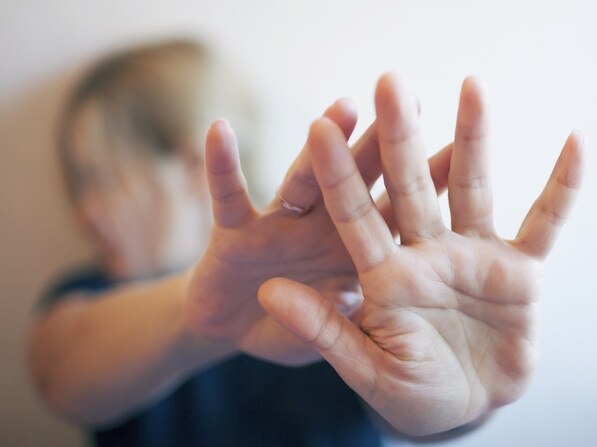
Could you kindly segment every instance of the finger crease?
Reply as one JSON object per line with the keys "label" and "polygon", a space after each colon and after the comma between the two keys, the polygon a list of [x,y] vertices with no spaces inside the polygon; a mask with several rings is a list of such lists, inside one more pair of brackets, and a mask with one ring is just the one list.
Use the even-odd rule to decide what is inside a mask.
{"label": "finger crease", "polygon": [[218,203],[227,204],[233,202],[244,195],[245,193],[244,189],[240,189],[235,191],[221,195],[217,196],[212,196],[213,200],[217,201]]}
{"label": "finger crease", "polygon": [[356,171],[352,170],[349,173],[344,175],[339,178],[333,180],[330,184],[326,185],[321,185],[321,188],[325,190],[330,190],[338,188],[339,186],[348,181],[355,175]]}
{"label": "finger crease", "polygon": [[539,207],[540,212],[547,218],[548,222],[555,226],[559,227],[563,225],[564,221],[564,217],[563,215],[547,205],[544,204]]}
{"label": "finger crease", "polygon": [[353,209],[346,217],[334,218],[335,222],[341,224],[349,224],[359,220],[363,218],[374,209],[373,205],[371,200],[369,200],[360,204]]}
{"label": "finger crease", "polygon": [[476,190],[481,189],[486,189],[489,185],[489,181],[488,176],[484,175],[480,176],[467,179],[460,179],[454,182],[452,186],[461,189],[472,189]]}
{"label": "finger crease", "polygon": [[430,183],[430,179],[428,175],[421,174],[405,182],[403,182],[398,185],[391,184],[392,193],[397,196],[402,197],[406,197],[415,195],[423,192],[429,189]]}
{"label": "finger crease", "polygon": [[235,173],[239,171],[239,167],[237,166],[233,166],[232,168],[219,171],[215,171],[208,169],[207,170],[208,174],[209,174],[213,176],[218,176],[229,175]]}
{"label": "finger crease", "polygon": [[315,176],[312,174],[307,174],[303,173],[295,172],[292,177],[292,180],[309,187],[314,188],[318,187],[318,185]]}

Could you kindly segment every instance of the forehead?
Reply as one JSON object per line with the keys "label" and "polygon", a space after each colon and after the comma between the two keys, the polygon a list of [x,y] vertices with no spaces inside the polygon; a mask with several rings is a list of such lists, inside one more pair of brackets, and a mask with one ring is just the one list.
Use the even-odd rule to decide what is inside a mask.
{"label": "forehead", "polygon": [[122,138],[118,136],[116,129],[111,129],[104,118],[102,111],[97,103],[89,101],[80,106],[72,120],[69,137],[67,157],[69,182],[72,194],[77,195],[83,191],[100,190],[107,191],[141,179],[147,184],[151,182],[150,168],[145,157],[135,156],[136,151],[129,148]]}
{"label": "forehead", "polygon": [[66,158],[68,169],[66,173],[69,177],[71,193],[75,195],[79,194],[83,188],[104,189],[108,187],[112,190],[135,184],[153,187],[161,181],[159,174],[161,165],[156,158],[149,155],[134,139],[123,136],[121,130],[106,122],[100,104],[93,101],[89,101],[80,106],[72,120],[67,148]]}
{"label": "forehead", "polygon": [[69,136],[67,156],[71,165],[74,169],[94,167],[93,168],[107,172],[111,171],[115,173],[125,168],[129,169],[133,165],[138,168],[150,164],[143,152],[136,146],[137,142],[131,138],[126,138],[122,134],[122,129],[116,128],[108,122],[100,104],[95,100],[88,100],[78,108],[72,120]]}

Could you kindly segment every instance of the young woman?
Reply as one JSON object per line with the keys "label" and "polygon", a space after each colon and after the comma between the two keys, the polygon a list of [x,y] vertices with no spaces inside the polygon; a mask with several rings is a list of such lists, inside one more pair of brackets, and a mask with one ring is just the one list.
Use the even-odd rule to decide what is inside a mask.
{"label": "young woman", "polygon": [[[470,422],[521,395],[530,375],[533,356],[533,302],[536,291],[535,260],[544,256],[554,236],[553,218],[567,211],[580,178],[582,140],[572,135],[545,192],[531,212],[515,244],[501,241],[491,232],[491,202],[487,186],[484,97],[479,83],[469,78],[463,87],[455,142],[424,164],[417,132],[417,105],[406,85],[389,75],[382,78],[376,92],[377,120],[347,154],[346,142],[356,124],[356,112],[347,100],[338,101],[313,125],[306,145],[288,173],[276,197],[263,213],[254,210],[240,166],[237,143],[227,121],[214,121],[207,133],[204,158],[197,142],[197,124],[211,106],[206,91],[218,97],[209,85],[209,55],[195,44],[176,42],[146,47],[110,57],[94,68],[71,97],[63,120],[61,149],[76,216],[97,245],[101,260],[94,269],[73,274],[47,293],[32,329],[30,349],[32,370],[43,396],[59,413],[94,430],[97,445],[217,445],[378,446],[379,439],[353,389],[397,429],[413,434],[438,433]],[[454,233],[444,228],[438,217],[434,197],[449,181]],[[389,194],[374,207],[367,190],[383,171]],[[326,363],[314,363],[322,354],[343,379]],[[401,233],[401,246],[392,241],[397,229]]]}
{"label": "young woman", "polygon": [[[325,362],[293,370],[262,361],[258,357],[284,364],[310,364],[319,356],[278,326],[263,311],[256,300],[258,286],[271,277],[282,275],[319,285],[331,298],[350,306],[355,285],[354,268],[323,209],[302,215],[315,184],[305,184],[304,161],[297,161],[275,201],[262,213],[237,204],[248,200],[236,150],[228,147],[234,137],[225,121],[216,121],[209,130],[205,151],[200,142],[207,129],[206,119],[223,112],[249,130],[240,133],[242,146],[250,148],[250,128],[255,121],[252,107],[236,84],[223,81],[217,63],[207,50],[191,42],[166,42],[112,55],[92,68],[74,91],[66,107],[60,131],[60,152],[76,218],[98,250],[98,263],[70,273],[49,290],[40,305],[40,314],[33,326],[30,349],[33,374],[47,403],[67,418],[93,431],[97,445],[374,445],[377,438],[357,398]],[[357,117],[349,102],[340,101],[325,112],[350,134]],[[368,137],[361,144],[366,152],[372,152],[374,140]]]}

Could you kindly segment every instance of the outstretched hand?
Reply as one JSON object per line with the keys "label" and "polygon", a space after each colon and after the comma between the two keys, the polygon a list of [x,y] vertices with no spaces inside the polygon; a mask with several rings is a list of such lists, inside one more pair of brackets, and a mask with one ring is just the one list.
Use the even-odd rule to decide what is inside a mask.
{"label": "outstretched hand", "polygon": [[[278,197],[261,213],[255,210],[248,196],[246,183],[240,167],[237,145],[234,134],[226,122],[217,120],[211,127],[207,135],[205,161],[212,202],[214,222],[209,244],[203,257],[192,269],[187,303],[188,325],[195,333],[220,341],[229,342],[246,353],[279,363],[303,364],[320,358],[319,354],[291,334],[263,311],[257,300],[258,287],[267,280],[280,275],[313,286],[337,308],[349,316],[362,300],[355,268],[327,212],[311,167],[308,142],[291,167],[279,191]],[[377,136],[374,123],[355,144],[351,154],[366,184],[370,187],[381,173]],[[339,100],[328,109],[324,116],[336,125],[344,141],[349,138],[356,123],[356,112],[349,101]],[[439,190],[445,189],[451,149],[449,145],[430,160],[430,168]],[[395,228],[389,201],[381,199],[380,206],[386,213],[390,227]]]}
{"label": "outstretched hand", "polygon": [[374,202],[347,148],[345,136],[331,120],[322,117],[312,125],[308,143],[313,168],[328,211],[356,267],[364,298],[361,308],[349,320],[315,289],[290,279],[274,279],[263,285],[259,292],[260,303],[272,317],[323,356],[342,378],[398,430],[415,435],[438,433],[471,421],[489,410],[517,399],[527,386],[536,358],[535,324],[541,266],[569,212],[581,180],[583,138],[575,132],[570,135],[542,194],[531,208],[514,241],[506,241],[496,236],[492,220],[492,198],[488,165],[488,122],[483,84],[471,77],[463,83],[448,181],[451,231],[442,221],[419,130],[416,101],[407,84],[393,75],[383,76],[376,90],[377,129],[384,179],[400,236],[398,245]]}

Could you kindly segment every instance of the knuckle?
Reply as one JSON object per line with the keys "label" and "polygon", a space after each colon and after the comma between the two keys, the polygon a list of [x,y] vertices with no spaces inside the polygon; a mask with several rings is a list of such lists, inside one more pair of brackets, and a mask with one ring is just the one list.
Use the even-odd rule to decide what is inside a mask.
{"label": "knuckle", "polygon": [[336,223],[346,224],[355,222],[365,217],[369,213],[373,210],[373,205],[370,199],[359,203],[343,214],[336,219]]}
{"label": "knuckle", "polygon": [[311,188],[317,188],[318,184],[313,172],[295,172],[292,176],[292,181],[304,186]]}
{"label": "knuckle", "polygon": [[555,226],[559,227],[563,225],[565,218],[564,214],[555,208],[545,203],[541,203],[537,206],[539,207],[539,211],[549,223]]}
{"label": "knuckle", "polygon": [[484,175],[480,175],[475,177],[465,178],[460,178],[454,182],[453,186],[459,189],[472,190],[478,190],[485,189],[489,187],[489,180],[488,176]]}
{"label": "knuckle", "polygon": [[241,188],[231,191],[224,192],[219,194],[212,194],[212,199],[217,202],[221,204],[227,204],[231,203],[244,196],[245,190]]}
{"label": "knuckle", "polygon": [[393,194],[399,197],[406,197],[415,195],[419,194],[429,188],[430,182],[431,181],[428,174],[419,174],[405,181],[397,182],[390,182],[390,187]]}
{"label": "knuckle", "polygon": [[322,189],[329,190],[337,189],[341,188],[344,184],[348,183],[356,174],[356,171],[353,169],[348,172],[340,175],[336,178],[331,180],[325,184],[321,185]]}
{"label": "knuckle", "polygon": [[341,326],[333,324],[334,306],[330,301],[325,301],[319,305],[318,313],[322,313],[320,324],[313,336],[308,342],[311,345],[317,349],[326,351],[332,349],[339,340],[341,332]]}
{"label": "knuckle", "polygon": [[573,179],[569,176],[565,175],[561,175],[556,177],[555,176],[554,180],[556,184],[557,185],[566,189],[578,190],[579,188],[579,183],[577,179]]}

